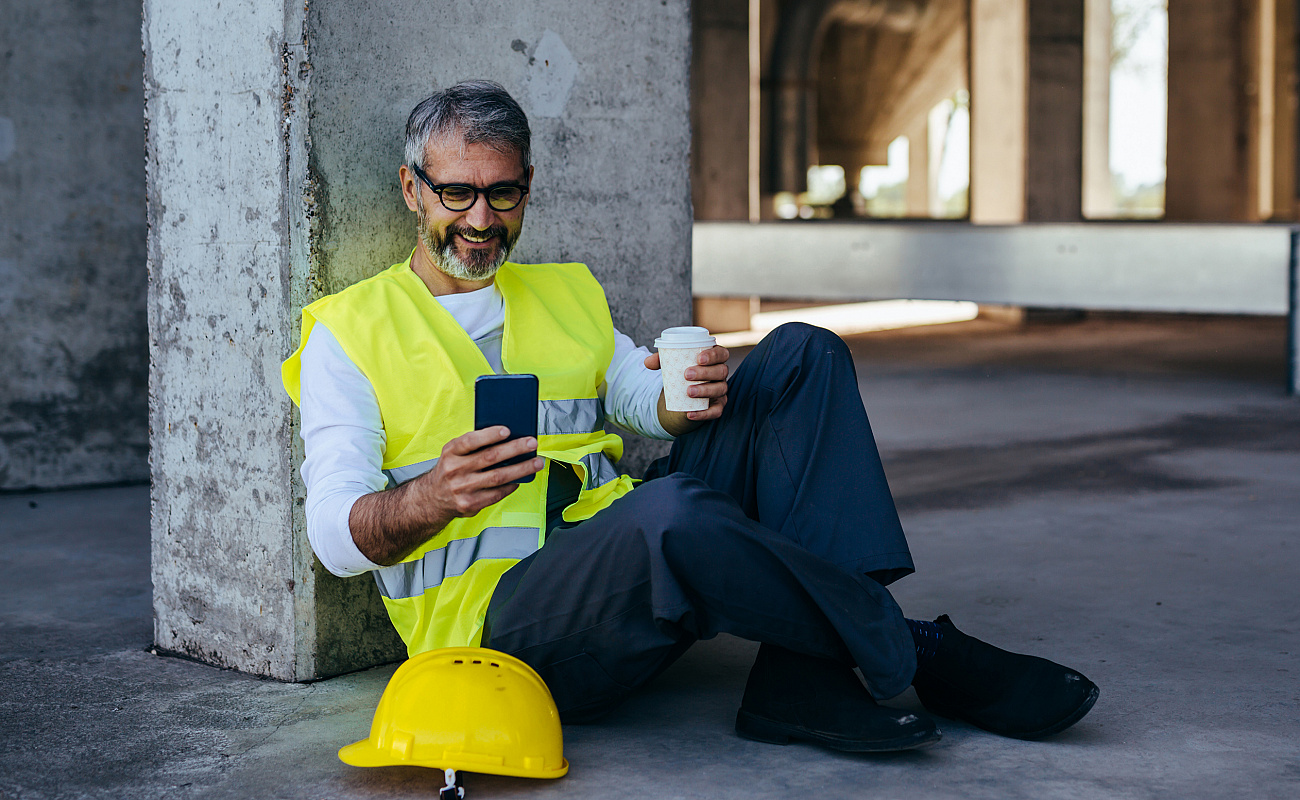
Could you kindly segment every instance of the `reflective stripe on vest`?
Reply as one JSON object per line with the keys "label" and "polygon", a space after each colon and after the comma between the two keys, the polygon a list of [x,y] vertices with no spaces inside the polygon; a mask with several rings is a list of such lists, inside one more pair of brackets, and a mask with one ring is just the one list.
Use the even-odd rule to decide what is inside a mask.
{"label": "reflective stripe on vest", "polygon": [[429,471],[436,465],[439,459],[435,458],[413,464],[384,470],[383,474],[389,479],[385,489],[392,489]]}
{"label": "reflective stripe on vest", "polygon": [[553,435],[591,433],[601,430],[604,423],[603,402],[596,398],[589,399],[568,399],[543,401],[539,403],[538,422],[538,435]]}
{"label": "reflective stripe on vest", "polygon": [[587,474],[584,489],[593,489],[619,477],[620,475],[613,463],[603,452],[595,452],[582,457],[581,461],[586,468]]}
{"label": "reflective stripe on vest", "polygon": [[400,563],[374,571],[375,580],[382,595],[389,599],[403,599],[421,596],[426,590],[439,586],[445,579],[462,575],[479,559],[522,559],[536,551],[540,532],[538,528],[518,527],[488,527],[475,537],[450,541],[446,547],[431,550],[418,560]]}

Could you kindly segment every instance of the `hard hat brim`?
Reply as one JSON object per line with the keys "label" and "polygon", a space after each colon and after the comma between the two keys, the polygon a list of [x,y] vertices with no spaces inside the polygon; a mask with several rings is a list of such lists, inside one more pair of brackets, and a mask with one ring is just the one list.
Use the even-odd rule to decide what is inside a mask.
{"label": "hard hat brim", "polygon": [[491,760],[469,754],[444,754],[444,758],[402,760],[375,748],[368,738],[340,748],[338,758],[345,763],[355,767],[418,766],[442,770],[449,769],[487,774],[540,779],[554,779],[562,777],[568,772],[569,766],[567,759],[561,759],[560,767],[553,769],[533,769],[517,768],[491,762]]}

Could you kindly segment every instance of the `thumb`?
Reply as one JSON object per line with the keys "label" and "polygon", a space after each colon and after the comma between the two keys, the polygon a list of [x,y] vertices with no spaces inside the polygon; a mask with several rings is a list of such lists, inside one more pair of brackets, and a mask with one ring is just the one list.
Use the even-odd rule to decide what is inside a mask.
{"label": "thumb", "polygon": [[659,354],[653,353],[644,359],[644,365],[647,369],[654,370],[660,370],[660,359]]}

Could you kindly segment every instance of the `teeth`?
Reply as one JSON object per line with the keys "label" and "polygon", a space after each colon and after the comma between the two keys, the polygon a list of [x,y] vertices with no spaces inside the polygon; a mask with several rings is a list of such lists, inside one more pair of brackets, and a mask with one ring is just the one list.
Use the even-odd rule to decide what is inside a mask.
{"label": "teeth", "polygon": [[478,243],[482,243],[487,241],[492,237],[488,236],[484,236],[480,238],[464,234],[461,234],[462,237],[471,242]]}

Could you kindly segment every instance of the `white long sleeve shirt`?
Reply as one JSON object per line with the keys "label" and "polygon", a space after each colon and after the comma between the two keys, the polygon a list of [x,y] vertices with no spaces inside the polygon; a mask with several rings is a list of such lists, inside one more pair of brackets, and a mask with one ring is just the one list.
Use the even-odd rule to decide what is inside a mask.
{"label": "white long sleeve shirt", "polygon": [[[302,473],[307,492],[305,512],[309,540],[316,555],[331,573],[345,577],[380,568],[361,553],[352,537],[349,524],[350,509],[361,496],[384,489],[387,481],[381,470],[386,437],[377,398],[371,384],[344,352],[335,337],[324,325],[316,325],[301,355],[301,433],[306,450]],[[615,350],[599,393],[604,401],[608,421],[622,428],[657,440],[673,438],[659,423],[656,404],[663,385],[660,373],[643,366],[649,349],[636,346],[630,338],[615,329]],[[503,298],[495,284],[472,292],[435,297],[478,346],[495,372],[500,373],[505,314]]]}

